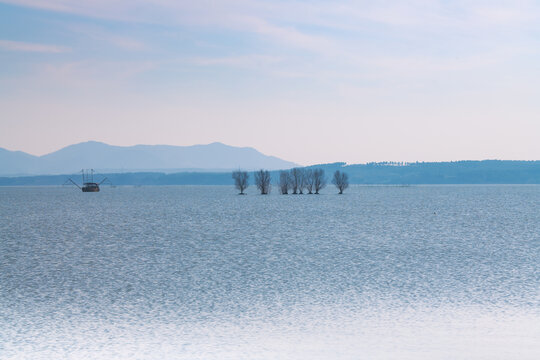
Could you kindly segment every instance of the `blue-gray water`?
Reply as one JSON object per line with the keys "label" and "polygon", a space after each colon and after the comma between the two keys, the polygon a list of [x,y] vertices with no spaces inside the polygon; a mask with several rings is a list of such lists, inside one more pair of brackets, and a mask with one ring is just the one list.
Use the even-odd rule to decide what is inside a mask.
{"label": "blue-gray water", "polygon": [[322,195],[257,196],[251,187],[248,196],[237,196],[232,187],[177,186],[104,188],[99,194],[80,193],[76,188],[36,187],[0,188],[0,359],[540,359],[540,186],[478,186],[352,187],[341,197],[328,187]]}

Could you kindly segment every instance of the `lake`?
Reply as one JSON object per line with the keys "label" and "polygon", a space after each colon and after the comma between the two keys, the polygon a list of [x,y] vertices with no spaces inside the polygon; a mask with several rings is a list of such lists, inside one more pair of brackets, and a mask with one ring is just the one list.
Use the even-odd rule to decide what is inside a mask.
{"label": "lake", "polygon": [[330,186],[320,195],[278,195],[276,186],[269,196],[260,196],[251,185],[246,196],[238,196],[232,186],[104,187],[100,193],[83,193],[72,187],[0,187],[0,359],[513,359],[540,359],[540,186],[489,186],[352,186],[341,196]]}

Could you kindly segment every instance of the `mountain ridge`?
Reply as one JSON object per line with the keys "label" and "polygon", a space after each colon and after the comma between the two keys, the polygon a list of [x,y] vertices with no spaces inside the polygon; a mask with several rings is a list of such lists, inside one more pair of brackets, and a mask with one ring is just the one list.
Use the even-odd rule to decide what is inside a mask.
{"label": "mountain ridge", "polygon": [[295,163],[262,153],[252,147],[236,147],[217,142],[187,146],[138,144],[131,146],[118,146],[96,141],[88,141],[66,146],[50,153],[39,156],[33,155],[20,151],[13,151],[0,148],[0,176],[43,175],[72,173],[84,168],[93,168],[99,171],[149,171],[153,170],[168,171],[196,170],[201,171],[228,171],[232,169],[240,168],[251,170],[261,167],[273,170],[298,166]]}

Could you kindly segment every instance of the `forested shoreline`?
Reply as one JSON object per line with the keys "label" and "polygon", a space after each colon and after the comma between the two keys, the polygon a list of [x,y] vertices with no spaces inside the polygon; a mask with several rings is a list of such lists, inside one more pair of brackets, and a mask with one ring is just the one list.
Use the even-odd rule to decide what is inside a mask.
{"label": "forested shoreline", "polygon": [[[321,169],[330,175],[339,170],[348,173],[350,184],[376,184],[399,185],[432,184],[540,184],[540,161],[523,161],[485,160],[478,161],[435,162],[429,163],[394,163],[390,162],[348,165],[344,163],[337,163],[309,166],[301,169]],[[134,172],[130,173],[103,173],[114,185],[231,185],[231,172],[184,172],[174,173],[152,172]],[[78,176],[73,174],[9,177],[0,177],[0,186],[62,185],[68,177]],[[269,171],[272,184],[279,184],[280,171]]]}

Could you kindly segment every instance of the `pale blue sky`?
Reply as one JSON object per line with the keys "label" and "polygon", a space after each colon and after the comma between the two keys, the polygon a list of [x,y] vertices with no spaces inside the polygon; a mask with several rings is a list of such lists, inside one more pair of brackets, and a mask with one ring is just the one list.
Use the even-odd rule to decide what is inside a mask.
{"label": "pale blue sky", "polygon": [[401,161],[429,161],[496,158],[505,159],[540,159],[540,3],[536,1],[254,1],[233,0],[211,1],[65,0],[0,0],[0,147],[41,155],[72,143],[95,139],[116,145],[151,144],[187,145],[219,141],[236,146],[252,146],[263,152],[303,164],[337,161],[358,162],[390,160]]}

